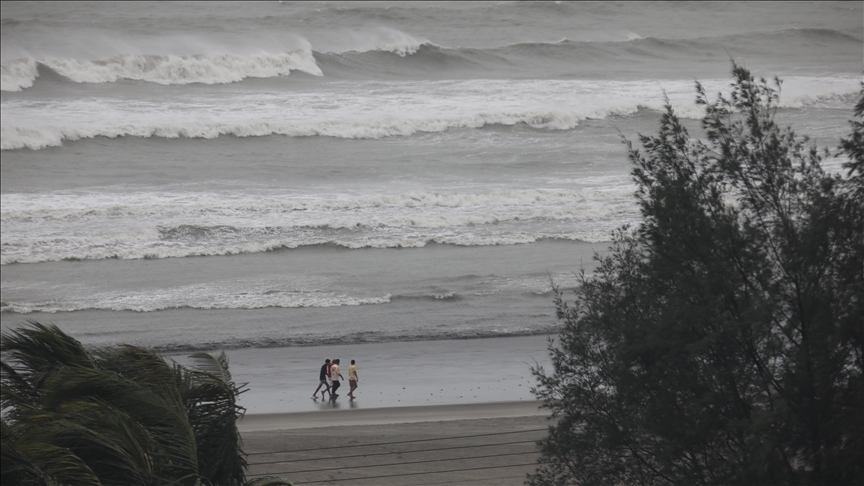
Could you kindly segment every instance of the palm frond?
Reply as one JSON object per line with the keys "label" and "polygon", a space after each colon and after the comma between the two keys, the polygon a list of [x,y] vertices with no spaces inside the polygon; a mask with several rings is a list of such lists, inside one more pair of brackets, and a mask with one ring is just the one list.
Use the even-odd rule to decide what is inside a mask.
{"label": "palm frond", "polygon": [[91,356],[78,341],[64,333],[56,325],[45,325],[32,321],[27,321],[32,327],[13,330],[0,335],[0,351],[10,356],[12,361],[18,363],[21,369],[25,369],[32,373],[43,373],[63,365],[90,367],[96,366]]}
{"label": "palm frond", "polygon": [[227,359],[223,353],[217,358],[205,353],[195,353],[197,367],[189,370],[175,365],[175,376],[186,401],[189,420],[194,430],[199,448],[199,473],[214,485],[231,485],[242,484],[245,479],[245,470],[248,465],[242,450],[242,441],[236,426],[237,421],[246,410],[236,403],[237,396],[245,390],[230,380]]}
{"label": "palm frond", "polygon": [[[226,355],[213,356],[202,352],[193,356],[196,366],[189,368],[170,363],[155,353],[131,345],[89,351],[57,327],[31,322],[29,327],[2,334],[2,348],[5,360],[0,366],[3,415],[3,473],[9,484],[28,484],[52,486],[63,484],[106,485],[182,485],[235,486],[244,484],[247,464],[236,422],[246,410],[237,404],[237,398],[246,388],[232,381]],[[290,484],[278,478],[260,478],[251,484]]]}
{"label": "palm frond", "polygon": [[5,420],[0,419],[0,482],[5,485],[13,484],[24,486],[48,486],[44,476],[43,472],[16,447],[16,439],[12,430],[7,424]]}
{"label": "palm frond", "polygon": [[79,401],[65,404],[63,413],[42,413],[31,417],[20,426],[27,439],[26,446],[34,449],[29,456],[37,459],[40,465],[53,463],[54,449],[45,449],[45,445],[67,451],[84,464],[98,477],[103,479],[105,484],[120,484],[110,478],[122,478],[122,482],[131,485],[151,484],[153,477],[153,468],[147,453],[149,449],[146,431],[122,414],[96,403]]}
{"label": "palm frond", "polygon": [[[99,478],[90,467],[69,449],[43,442],[28,440],[17,444],[7,444],[4,440],[3,471],[3,484],[19,484],[47,486],[59,485],[104,486]],[[6,449],[14,449],[16,457],[6,455]]]}
{"label": "palm frond", "polygon": [[38,392],[33,388],[25,377],[21,375],[4,361],[0,361],[0,408],[5,409],[21,404],[32,403],[37,400]]}
{"label": "palm frond", "polygon": [[228,359],[223,350],[217,357],[205,352],[199,352],[190,356],[193,360],[197,369],[211,373],[219,377],[226,382],[231,382],[232,380],[228,367]]}
{"label": "palm frond", "polygon": [[104,413],[119,417],[131,424],[135,424],[147,434],[136,439],[146,444],[146,452],[157,476],[165,466],[182,476],[198,469],[198,454],[195,434],[189,422],[186,407],[173,380],[170,366],[152,353],[132,353],[138,357],[140,366],[136,366],[129,356],[118,358],[125,361],[125,368],[138,368],[135,372],[119,374],[109,370],[89,370],[70,369],[70,377],[58,372],[56,390],[59,397],[76,398],[93,403],[98,403]]}

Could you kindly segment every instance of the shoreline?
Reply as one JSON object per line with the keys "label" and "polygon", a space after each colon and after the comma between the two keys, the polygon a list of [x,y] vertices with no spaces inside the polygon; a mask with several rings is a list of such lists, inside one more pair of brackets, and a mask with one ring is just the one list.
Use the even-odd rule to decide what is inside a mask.
{"label": "shoreline", "polygon": [[541,407],[542,401],[527,401],[491,402],[485,403],[369,408],[351,408],[345,409],[333,408],[325,410],[309,412],[246,414],[238,423],[240,433],[304,429],[310,428],[376,425],[390,425],[416,423],[485,419],[499,419],[519,417],[546,417],[550,413]]}
{"label": "shoreline", "polygon": [[[532,402],[537,400],[530,390],[538,384],[531,372],[532,367],[541,366],[548,370],[552,366],[547,342],[556,335],[532,335],[463,340],[447,340],[283,348],[250,348],[227,351],[232,379],[239,384],[247,384],[247,389],[238,398],[238,404],[246,409],[246,415],[330,412],[336,410],[380,409],[425,406],[480,404],[503,402]],[[325,358],[342,360],[344,376],[351,359],[357,359],[359,384],[354,401],[347,398],[348,382],[344,383],[336,403],[311,395],[318,385],[318,375]],[[181,364],[191,362],[187,356],[171,357]]]}

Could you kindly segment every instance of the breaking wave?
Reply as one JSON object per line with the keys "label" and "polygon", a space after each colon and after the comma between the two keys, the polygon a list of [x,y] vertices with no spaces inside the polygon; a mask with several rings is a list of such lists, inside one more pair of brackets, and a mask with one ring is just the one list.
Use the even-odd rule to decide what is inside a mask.
{"label": "breaking wave", "polygon": [[[294,137],[328,137],[350,139],[374,139],[409,136],[420,133],[435,133],[455,129],[478,129],[491,126],[511,126],[522,125],[541,130],[568,130],[576,128],[585,120],[627,117],[643,114],[655,114],[663,110],[659,97],[656,103],[641,101],[626,107],[626,100],[612,101],[610,106],[573,108],[564,106],[556,108],[530,108],[501,111],[485,111],[481,106],[474,111],[446,113],[382,115],[377,118],[351,119],[352,113],[340,119],[335,118],[318,121],[296,122],[265,121],[253,119],[239,123],[170,123],[148,124],[144,122],[119,124],[115,123],[91,126],[58,126],[54,125],[28,126],[3,125],[0,129],[0,150],[30,149],[37,150],[61,145],[66,142],[103,137],[112,139],[121,137],[213,139],[224,136],[244,137],[261,137],[275,135]],[[784,108],[821,107],[845,108],[855,101],[858,80],[850,78],[811,79],[796,90],[791,79],[787,78],[779,106]],[[704,108],[692,103],[674,105],[677,114],[683,118],[700,119],[704,114]],[[807,93],[817,85],[820,90],[838,90],[822,94]],[[276,115],[263,113],[264,117],[271,118]]]}
{"label": "breaking wave", "polygon": [[43,69],[50,69],[64,78],[77,83],[109,83],[125,79],[168,85],[233,83],[249,78],[267,78],[283,76],[294,70],[330,78],[344,78],[393,76],[411,79],[417,75],[434,79],[455,79],[469,77],[541,78],[560,71],[567,66],[591,67],[592,73],[606,65],[649,61],[702,62],[707,58],[732,55],[748,57],[774,53],[780,44],[796,56],[808,55],[815,44],[832,44],[839,50],[859,49],[862,40],[838,31],[827,29],[792,29],[690,39],[667,39],[629,34],[629,40],[597,42],[563,40],[546,43],[520,43],[490,48],[444,47],[393,29],[380,29],[378,33],[367,39],[359,36],[351,49],[335,52],[313,50],[311,46],[294,51],[277,53],[176,55],[155,53],[150,55],[126,54],[108,58],[90,59],[45,57],[5,60],[0,67],[0,90],[19,91],[32,87]]}
{"label": "breaking wave", "polygon": [[[390,296],[359,298],[343,295],[294,295],[281,293],[269,296],[241,295],[231,295],[229,299],[215,301],[212,297],[226,297],[219,295],[209,294],[201,299],[185,298],[180,300],[156,296],[140,295],[136,296],[118,295],[113,298],[109,296],[94,296],[102,300],[59,302],[55,300],[47,303],[23,302],[8,302],[0,308],[0,312],[25,314],[38,312],[43,313],[55,313],[93,310],[151,312],[173,309],[196,309],[203,310],[226,309],[296,308],[313,307],[331,307],[384,304],[390,302]],[[178,293],[185,289],[177,289]]]}
{"label": "breaking wave", "polygon": [[153,241],[150,246],[138,245],[124,245],[126,238],[66,238],[42,242],[56,246],[49,252],[25,252],[23,248],[10,248],[10,253],[0,258],[2,265],[17,263],[36,263],[56,261],[77,261],[101,259],[154,259],[205,256],[222,256],[265,252],[314,246],[334,246],[350,249],[377,248],[421,248],[430,244],[446,244],[458,246],[489,246],[527,244],[550,239],[590,242],[609,241],[615,225],[599,225],[595,227],[574,231],[569,229],[558,232],[550,231],[534,234],[529,233],[504,235],[500,234],[480,235],[408,235],[396,238],[382,235],[370,235],[366,237],[333,238],[321,237],[311,241],[297,241],[287,237],[283,240],[228,242],[204,242],[193,245],[173,245]]}
{"label": "breaking wave", "polygon": [[122,55],[106,59],[88,60],[48,58],[39,60],[27,59],[18,59],[2,64],[2,91],[19,91],[32,86],[39,74],[39,69],[48,69],[69,80],[78,83],[110,83],[122,80],[144,81],[164,85],[182,85],[195,83],[208,84],[223,84],[236,82],[249,78],[267,78],[287,75],[293,71],[300,71],[317,76],[323,76],[310,50],[298,50],[290,52],[244,55],[228,54],[187,56],[167,55]]}
{"label": "breaking wave", "polygon": [[62,145],[64,141],[72,141],[102,137],[113,138],[129,136],[147,138],[188,138],[213,139],[222,136],[255,137],[278,135],[297,137],[321,136],[351,139],[374,139],[396,136],[408,136],[422,132],[438,132],[460,128],[479,128],[496,125],[508,126],[523,124],[539,129],[562,130],[575,128],[584,118],[602,118],[611,114],[618,115],[637,112],[635,105],[632,110],[613,109],[606,113],[598,112],[580,113],[568,110],[555,111],[535,110],[511,113],[481,113],[423,118],[391,118],[350,121],[329,120],[320,122],[300,123],[253,122],[240,124],[222,124],[174,125],[170,124],[150,125],[116,125],[87,128],[47,126],[35,127],[3,126],[0,135],[0,150],[12,150],[26,148],[35,150]]}
{"label": "breaking wave", "polygon": [[349,345],[371,343],[394,343],[418,341],[453,340],[464,340],[503,337],[529,336],[554,334],[559,331],[559,325],[547,323],[553,320],[549,317],[539,324],[532,323],[517,327],[506,327],[467,329],[455,329],[449,328],[441,329],[429,327],[419,331],[366,331],[341,333],[337,335],[318,333],[312,333],[287,337],[249,337],[224,339],[203,337],[196,341],[184,340],[180,342],[164,343],[154,343],[150,341],[137,342],[136,345],[163,353],[180,353],[209,350],[252,348],[324,346]]}

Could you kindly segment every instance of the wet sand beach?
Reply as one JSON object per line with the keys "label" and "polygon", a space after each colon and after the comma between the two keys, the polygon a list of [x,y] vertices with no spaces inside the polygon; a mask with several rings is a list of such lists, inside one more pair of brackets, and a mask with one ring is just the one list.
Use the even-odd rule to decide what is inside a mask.
{"label": "wet sand beach", "polygon": [[[435,405],[458,405],[499,402],[533,401],[534,397],[529,390],[537,383],[531,374],[531,367],[539,365],[549,368],[548,335],[492,338],[358,344],[306,347],[244,348],[226,351],[233,379],[238,383],[246,383],[248,390],[240,395],[239,402],[247,411],[247,415],[340,411]],[[311,398],[317,386],[320,367],[327,359],[341,358],[345,382],[335,403],[328,400]],[[347,366],[353,358],[357,362],[359,382],[355,401],[348,401]],[[167,356],[181,363],[188,363],[187,353]]]}

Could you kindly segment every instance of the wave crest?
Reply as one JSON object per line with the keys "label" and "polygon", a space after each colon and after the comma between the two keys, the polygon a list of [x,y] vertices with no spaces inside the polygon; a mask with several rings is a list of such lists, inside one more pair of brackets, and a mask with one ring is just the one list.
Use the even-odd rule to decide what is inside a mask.
{"label": "wave crest", "polygon": [[288,292],[274,292],[263,295],[242,294],[238,295],[189,295],[189,292],[179,291],[175,296],[142,294],[134,295],[97,295],[90,299],[77,300],[66,302],[53,300],[49,302],[3,302],[0,311],[6,313],[28,314],[37,312],[54,314],[65,312],[75,312],[89,310],[152,312],[175,309],[197,309],[201,310],[228,309],[295,308],[315,307],[319,308],[330,307],[388,304],[391,296],[370,297],[364,298],[333,294],[295,294]]}
{"label": "wave crest", "polygon": [[409,56],[415,54],[424,46],[435,46],[428,39],[422,38],[417,38],[401,31],[394,29],[381,27],[374,31],[361,34],[354,34],[354,46],[350,49],[338,53],[342,54],[356,52],[356,53],[373,52],[373,51],[393,53],[401,57]]}
{"label": "wave crest", "polygon": [[[80,126],[45,125],[37,126],[0,126],[0,150],[32,149],[36,150],[63,145],[68,142],[101,137],[112,138],[123,137],[213,139],[224,136],[247,137],[261,137],[275,135],[294,137],[328,137],[350,139],[377,139],[447,131],[453,129],[478,129],[491,126],[509,126],[524,125],[541,130],[568,130],[576,128],[584,120],[628,117],[663,110],[660,101],[655,105],[647,101],[640,101],[626,107],[627,100],[622,100],[605,107],[515,108],[507,111],[443,112],[417,116],[409,112],[405,117],[395,115],[382,115],[378,118],[350,119],[353,113],[348,113],[345,117],[303,122],[283,122],[259,120],[249,115],[250,120],[237,123],[210,123],[194,121],[184,123],[173,120],[162,123],[133,123]],[[785,108],[799,108],[809,106],[843,108],[857,95],[856,79],[824,79],[814,78],[796,86],[788,79],[779,106]],[[675,103],[675,110],[683,118],[699,119],[704,116],[704,108],[692,103]],[[835,91],[813,95],[814,88]]]}
{"label": "wave crest", "polygon": [[0,91],[16,92],[31,87],[38,76],[38,69],[36,61],[32,59],[16,59],[11,61],[0,64]]}
{"label": "wave crest", "polygon": [[277,53],[263,53],[249,55],[225,54],[183,56],[169,55],[136,55],[128,54],[100,60],[88,60],[48,58],[37,61],[30,59],[18,59],[2,64],[2,91],[18,91],[32,86],[38,75],[37,65],[43,66],[74,82],[81,83],[110,83],[125,79],[150,82],[165,85],[182,85],[195,83],[208,84],[226,84],[240,81],[247,78],[265,78],[288,75],[292,71],[300,71],[317,76],[323,75],[315,60],[311,50],[296,50],[291,52]]}
{"label": "wave crest", "polygon": [[[563,111],[533,111],[502,113],[477,113],[460,116],[411,119],[388,118],[359,121],[340,121],[332,120],[315,123],[289,123],[253,122],[244,124],[150,125],[133,125],[90,127],[84,128],[48,126],[35,127],[3,126],[0,130],[0,150],[12,150],[26,148],[37,150],[49,147],[62,145],[64,141],[73,141],[100,137],[113,138],[128,136],[147,138],[187,138],[212,139],[222,136],[255,137],[278,135],[297,137],[321,136],[351,139],[376,139],[394,136],[407,136],[423,132],[440,132],[456,128],[479,128],[496,125],[510,126],[524,124],[538,129],[565,130],[577,127],[580,119],[607,116],[600,112],[581,115],[575,112]],[[624,113],[619,110],[613,111],[619,114]]]}

